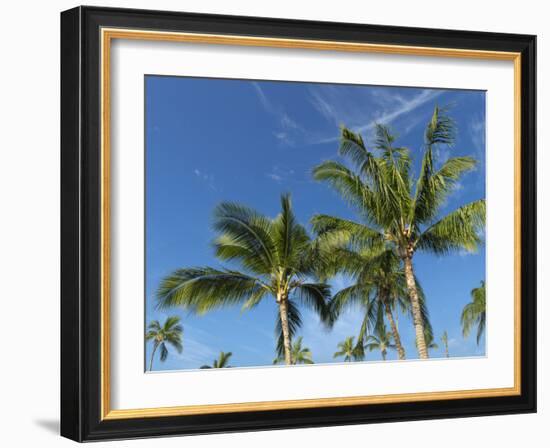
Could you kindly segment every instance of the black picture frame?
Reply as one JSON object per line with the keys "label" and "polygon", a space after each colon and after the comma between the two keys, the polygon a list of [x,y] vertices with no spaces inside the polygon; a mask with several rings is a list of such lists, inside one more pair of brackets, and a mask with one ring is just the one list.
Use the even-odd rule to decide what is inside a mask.
{"label": "black picture frame", "polygon": [[[61,373],[61,435],[80,441],[306,427],[536,412],[536,102],[536,36],[526,35],[413,28],[343,23],[321,22],[92,7],[78,7],[61,13]],[[329,407],[110,420],[101,420],[101,352],[100,348],[101,268],[100,239],[101,234],[100,135],[100,31],[102,27],[123,28],[298,39],[515,52],[521,53],[521,360],[521,394],[516,396]]]}

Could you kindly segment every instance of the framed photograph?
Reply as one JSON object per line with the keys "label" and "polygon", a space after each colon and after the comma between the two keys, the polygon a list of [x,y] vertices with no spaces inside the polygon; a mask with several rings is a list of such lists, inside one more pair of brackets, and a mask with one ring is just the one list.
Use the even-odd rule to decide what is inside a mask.
{"label": "framed photograph", "polygon": [[61,434],[80,441],[536,412],[536,347],[535,36],[88,7],[79,7],[61,13],[62,329]]}

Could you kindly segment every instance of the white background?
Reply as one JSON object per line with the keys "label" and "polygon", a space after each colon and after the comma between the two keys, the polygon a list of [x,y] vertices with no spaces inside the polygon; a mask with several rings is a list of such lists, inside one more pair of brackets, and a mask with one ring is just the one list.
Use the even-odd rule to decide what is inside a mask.
{"label": "white background", "polygon": [[[117,409],[302,399],[513,387],[514,273],[514,183],[509,181],[514,176],[514,88],[513,62],[371,54],[339,53],[290,49],[213,46],[166,42],[122,41],[114,41],[111,49],[112,159],[112,227],[113,241],[111,266],[113,279],[111,299],[112,407]],[[144,74],[152,74],[333,82],[356,84],[396,85],[487,90],[487,213],[486,246],[490,255],[486,277],[489,285],[487,339],[489,356],[469,359],[414,361],[395,363],[344,363],[286,368],[222,369],[210,372],[185,371],[146,375],[143,370],[143,337],[144,307],[136,307],[135,297],[144,297],[144,201],[144,128]],[[298,53],[307,63],[294,65]],[[154,51],[155,58],[145,57]]]}
{"label": "white background", "polygon": [[[1,140],[0,185],[2,212],[0,223],[2,346],[0,376],[1,441],[8,446],[69,446],[70,442],[57,437],[59,405],[59,51],[59,11],[77,5],[70,1],[26,2],[3,4],[1,33],[2,67],[0,74],[0,106]],[[550,208],[545,194],[550,189],[550,159],[543,149],[547,134],[544,124],[550,120],[548,90],[544,83],[549,57],[545,37],[550,31],[542,1],[496,2],[467,1],[447,3],[443,9],[440,1],[394,1],[389,4],[346,1],[332,2],[280,0],[276,2],[195,0],[181,1],[105,1],[90,4],[294,18],[509,32],[538,34],[538,103],[539,229],[548,228]],[[542,348],[550,343],[548,332],[543,332],[540,323],[550,318],[542,299],[548,294],[549,267],[543,253],[550,251],[550,238],[539,231],[539,413],[535,415],[492,417],[270,432],[120,442],[109,446],[170,446],[205,447],[223,444],[228,447],[293,446],[306,443],[329,447],[344,443],[394,446],[453,447],[476,446],[543,446],[548,443],[550,415],[546,405],[550,397],[544,375],[546,364]]]}

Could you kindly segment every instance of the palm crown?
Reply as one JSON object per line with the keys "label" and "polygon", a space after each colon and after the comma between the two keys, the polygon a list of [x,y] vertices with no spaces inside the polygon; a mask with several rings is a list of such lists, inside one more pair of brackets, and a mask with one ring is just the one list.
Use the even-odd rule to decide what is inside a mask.
{"label": "palm crown", "polygon": [[477,325],[476,340],[478,345],[485,330],[486,322],[486,296],[485,283],[483,280],[479,287],[472,289],[471,294],[472,301],[464,307],[461,316],[461,322],[463,329],[463,333],[464,337],[468,337],[473,327]]}
{"label": "palm crown", "polygon": [[243,310],[250,310],[267,297],[272,297],[279,308],[276,323],[277,351],[279,355],[284,354],[286,364],[292,364],[291,341],[301,322],[299,305],[310,307],[324,320],[328,319],[327,301],[330,297],[330,288],[327,284],[312,281],[323,258],[303,226],[298,223],[293,213],[289,194],[281,196],[281,211],[277,217],[270,219],[247,207],[235,203],[223,202],[214,211],[214,228],[218,233],[214,246],[216,255],[220,260],[240,265],[240,270],[220,269],[209,267],[198,267],[178,269],[163,279],[157,292],[158,303],[160,307],[180,306],[200,314],[216,308],[240,304]]}
{"label": "palm crown", "polygon": [[364,346],[370,351],[379,350],[384,361],[386,360],[387,354],[388,349],[395,349],[396,347],[391,341],[392,334],[387,331],[385,324],[382,324],[376,328],[375,333],[368,336],[366,345]]}
{"label": "palm crown", "polygon": [[183,347],[182,343],[183,329],[178,316],[172,316],[167,318],[162,326],[157,319],[149,324],[145,337],[146,341],[153,341],[153,348],[150,360],[149,370],[152,370],[154,357],[157,349],[160,348],[160,360],[163,362],[168,358],[168,350],[167,345],[171,345],[173,347],[181,354]]}
{"label": "palm crown", "polygon": [[[302,343],[303,337],[299,336],[292,344],[291,351],[291,364],[295,365],[298,364],[313,364],[312,355],[311,350],[306,347],[302,347]],[[274,360],[274,365],[285,361],[284,356],[280,356]]]}
{"label": "palm crown", "polygon": [[425,331],[418,288],[414,276],[412,260],[416,251],[423,250],[442,255],[460,249],[474,251],[481,242],[480,234],[485,222],[485,200],[479,200],[462,206],[440,218],[440,209],[462,175],[475,167],[476,161],[470,157],[453,157],[437,165],[436,150],[439,145],[451,145],[454,141],[454,123],[443,109],[436,107],[426,129],[422,163],[416,181],[413,174],[411,157],[409,149],[394,146],[395,138],[386,126],[376,125],[375,153],[367,148],[360,134],[342,127],[339,154],[351,162],[352,168],[338,161],[325,161],[314,169],[314,177],[318,180],[328,182],[356,210],[359,220],[355,221],[324,215],[316,215],[312,220],[315,230],[335,245],[348,244],[369,249],[387,246],[393,249],[403,263],[420,358],[428,358],[425,340]]}
{"label": "palm crown", "polygon": [[229,360],[232,355],[232,352],[225,352],[221,351],[219,355],[218,359],[213,360],[212,366],[208,365],[204,365],[199,368],[204,369],[208,369],[215,368],[213,369],[223,368],[227,368],[232,367],[228,365]]}
{"label": "palm crown", "polygon": [[358,361],[362,361],[364,358],[364,348],[362,342],[356,345],[354,342],[354,336],[348,337],[337,345],[338,351],[334,353],[333,357],[336,358],[340,357],[344,357],[344,362]]}

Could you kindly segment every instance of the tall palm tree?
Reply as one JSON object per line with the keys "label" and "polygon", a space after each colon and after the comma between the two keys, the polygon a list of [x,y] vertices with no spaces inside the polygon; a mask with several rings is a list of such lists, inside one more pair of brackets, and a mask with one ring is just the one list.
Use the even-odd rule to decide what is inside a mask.
{"label": "tall palm tree", "polygon": [[485,282],[482,280],[479,287],[472,289],[471,293],[472,301],[464,307],[461,316],[461,322],[463,330],[463,336],[468,337],[472,328],[477,325],[476,341],[478,345],[485,330],[486,322],[486,293]]}
{"label": "tall palm tree", "polygon": [[328,317],[327,301],[330,297],[330,285],[312,281],[322,260],[322,253],[316,248],[304,227],[297,222],[292,209],[289,195],[281,195],[281,212],[273,219],[264,216],[250,208],[235,203],[223,202],[214,211],[214,228],[219,234],[214,244],[216,256],[222,261],[235,262],[240,265],[240,270],[220,269],[209,267],[180,268],[163,279],[157,292],[158,305],[162,308],[179,306],[199,314],[221,307],[241,304],[243,310],[250,310],[267,297],[272,297],[278,309],[276,328],[278,354],[283,354],[287,365],[292,364],[291,339],[302,323],[298,303],[311,308],[325,321]]}
{"label": "tall palm tree", "polygon": [[348,337],[337,345],[338,351],[334,353],[333,358],[344,357],[344,362],[359,361],[364,360],[364,348],[362,343],[356,345],[354,342],[354,336]]}
{"label": "tall palm tree", "polygon": [[337,161],[325,161],[314,169],[314,179],[327,182],[357,211],[358,221],[350,220],[324,215],[316,215],[312,220],[315,230],[320,234],[332,234],[332,239],[338,243],[346,241],[365,247],[390,246],[402,260],[410,299],[418,351],[421,359],[428,358],[419,292],[414,273],[413,258],[418,251],[426,251],[439,255],[443,255],[459,250],[475,251],[481,242],[481,234],[485,221],[485,201],[481,199],[464,205],[441,217],[441,208],[464,173],[475,168],[476,160],[470,157],[453,157],[437,163],[438,148],[443,145],[452,145],[455,138],[455,125],[443,109],[436,107],[426,129],[422,162],[419,174],[415,179],[409,149],[394,146],[395,139],[387,126],[376,125],[375,153],[367,148],[361,135],[342,127],[339,154],[351,162],[352,167]]}
{"label": "tall palm tree", "polygon": [[152,371],[154,357],[158,348],[160,348],[160,359],[163,363],[167,358],[169,353],[167,345],[174,347],[180,354],[183,349],[182,341],[183,329],[178,316],[169,316],[162,326],[157,319],[153,321],[148,325],[148,330],[145,336],[146,341],[153,341],[153,348],[150,359],[149,370]]}
{"label": "tall palm tree", "polygon": [[[359,306],[363,309],[364,317],[358,336],[358,342],[362,342],[366,336],[376,327],[382,324],[385,318],[389,324],[398,354],[399,359],[405,359],[405,354],[393,312],[398,308],[403,312],[410,312],[411,309],[405,274],[400,264],[400,260],[391,249],[376,251],[372,249],[358,248],[349,245],[345,247],[332,247],[331,256],[325,267],[325,273],[329,266],[334,265],[333,269],[355,279],[352,285],[337,292],[331,301],[331,318],[333,323],[343,310],[352,306]],[[421,302],[421,310],[426,331],[431,332],[431,328],[422,290],[419,286],[419,295]],[[324,242],[321,237],[320,244]]]}
{"label": "tall palm tree", "polygon": [[382,324],[376,328],[375,334],[369,335],[366,342],[367,342],[365,347],[370,351],[376,350],[380,350],[384,362],[387,358],[387,353],[388,349],[395,349],[396,347],[391,341],[392,333],[387,331],[385,324]]}
{"label": "tall palm tree", "polygon": [[[302,347],[302,341],[304,337],[300,336],[292,343],[291,352],[292,365],[303,364],[314,364],[312,358],[312,354],[309,348],[305,347]],[[286,362],[285,356],[280,356],[274,360],[274,364],[278,364],[282,362]]]}
{"label": "tall palm tree", "polygon": [[199,368],[202,369],[208,369],[215,368],[213,369],[223,368],[227,368],[232,367],[228,365],[229,360],[232,355],[232,352],[225,352],[221,351],[219,355],[218,359],[213,360],[213,361],[212,365],[204,365]]}
{"label": "tall palm tree", "polygon": [[444,346],[445,356],[447,358],[449,358],[448,335],[446,329],[441,337],[441,340]]}

